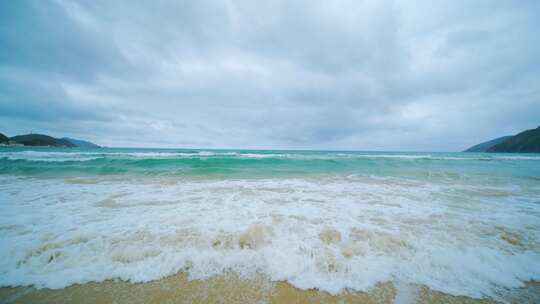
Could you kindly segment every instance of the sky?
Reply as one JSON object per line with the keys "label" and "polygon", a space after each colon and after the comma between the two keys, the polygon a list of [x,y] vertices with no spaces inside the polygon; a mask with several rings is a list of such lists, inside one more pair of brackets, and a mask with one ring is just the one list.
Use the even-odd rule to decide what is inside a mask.
{"label": "sky", "polygon": [[11,136],[30,132],[87,139],[104,146],[129,147],[289,149],[436,151],[459,151],[483,141],[537,127],[540,123],[540,1],[459,1],[372,1],[368,0],[334,1],[232,1],[226,0],[204,1],[35,1],[0,1],[0,132]]}

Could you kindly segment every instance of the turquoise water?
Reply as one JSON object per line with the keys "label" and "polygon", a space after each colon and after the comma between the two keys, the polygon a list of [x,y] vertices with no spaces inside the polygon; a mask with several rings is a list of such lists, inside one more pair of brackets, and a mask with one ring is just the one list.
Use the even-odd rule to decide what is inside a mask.
{"label": "turquoise water", "polygon": [[391,281],[404,288],[422,285],[441,292],[478,298],[488,297],[504,301],[503,293],[523,286],[527,281],[540,279],[540,154],[515,154],[395,152],[207,150],[139,149],[108,149],[0,148],[0,257],[0,286],[34,285],[38,287],[60,288],[73,284],[112,279],[146,282],[184,271],[194,280],[232,272],[248,277],[262,274],[274,281],[287,281],[299,288],[316,288],[335,294],[347,289],[365,291],[380,283]]}
{"label": "turquoise water", "polygon": [[141,175],[146,176],[185,176],[246,177],[297,176],[319,174],[369,174],[385,176],[403,176],[415,178],[466,178],[470,176],[507,179],[512,178],[528,178],[534,180],[540,178],[540,154],[497,154],[479,153],[369,152],[329,151],[229,150],[185,150],[163,149],[57,149],[49,148],[45,149],[3,148],[0,152],[0,174],[39,176]]}

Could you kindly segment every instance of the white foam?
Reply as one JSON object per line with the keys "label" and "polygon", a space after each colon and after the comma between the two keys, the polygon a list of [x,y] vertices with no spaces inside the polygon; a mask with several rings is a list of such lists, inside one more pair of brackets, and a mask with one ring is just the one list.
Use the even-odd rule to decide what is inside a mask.
{"label": "white foam", "polygon": [[67,152],[45,151],[19,151],[17,152],[0,152],[0,158],[4,157],[11,160],[49,161],[53,162],[76,161],[84,161],[93,160],[101,158],[120,159],[157,159],[180,158],[206,157],[215,155],[214,153],[206,151],[202,151],[194,153],[172,152],[87,152],[71,151]]}
{"label": "white foam", "polygon": [[442,292],[477,297],[494,294],[498,289],[520,287],[525,281],[540,278],[540,206],[536,202],[540,189],[529,184],[517,188],[512,185],[497,185],[497,189],[507,191],[507,196],[488,196],[493,185],[472,185],[470,180],[453,185],[389,178],[382,179],[356,175],[347,177],[325,176],[285,179],[262,179],[246,180],[104,179],[97,183],[78,183],[74,180],[0,177],[0,286],[33,285],[40,287],[60,288],[71,284],[117,278],[142,283],[186,270],[192,278],[201,279],[231,271],[247,276],[260,272],[275,280],[285,280],[300,288],[316,288],[337,294],[344,289],[365,290],[380,282],[397,281],[403,286],[421,284]]}
{"label": "white foam", "polygon": [[40,151],[10,151],[8,152],[0,151],[0,158],[6,158],[12,160],[51,161],[61,162],[64,161],[85,161],[94,160],[99,158],[122,159],[163,159],[186,158],[200,158],[223,157],[257,159],[275,158],[292,159],[312,160],[325,159],[372,159],[437,160],[463,161],[486,160],[519,161],[527,160],[540,161],[540,156],[536,155],[531,155],[479,154],[457,154],[460,156],[453,156],[445,154],[419,154],[415,153],[405,154],[392,154],[382,153],[370,154],[353,152],[347,153],[325,152],[314,153],[310,152],[292,153],[271,153],[263,151],[259,152],[225,151],[196,151],[192,152],[174,151],[120,151],[108,150],[87,152],[89,151],[74,151],[70,150],[62,151],[49,151],[44,149]]}
{"label": "white foam", "polygon": [[104,156],[97,153],[70,153],[62,152],[40,151],[30,151],[26,151],[10,152],[0,152],[0,158],[6,158],[12,160],[21,160],[44,161],[58,162],[67,161],[84,161],[93,160]]}
{"label": "white foam", "polygon": [[376,159],[379,158],[402,159],[419,159],[442,160],[454,160],[458,161],[465,160],[471,161],[469,160],[540,160],[540,156],[504,156],[489,154],[491,155],[480,155],[472,154],[465,156],[455,156],[424,154],[359,154],[346,154],[342,156],[365,158],[372,158]]}

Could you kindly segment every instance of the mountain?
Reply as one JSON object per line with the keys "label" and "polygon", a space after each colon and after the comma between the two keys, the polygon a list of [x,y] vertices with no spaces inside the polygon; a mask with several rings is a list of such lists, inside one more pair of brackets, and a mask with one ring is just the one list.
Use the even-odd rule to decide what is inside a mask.
{"label": "mountain", "polygon": [[10,138],[10,140],[26,146],[44,146],[65,147],[75,147],[75,145],[69,141],[64,139],[60,139],[45,135],[39,134],[27,134],[25,135],[21,135],[15,136]]}
{"label": "mountain", "polygon": [[1,133],[0,134],[0,144],[6,145],[9,141],[10,146],[14,145],[35,146],[67,147],[73,147],[96,148],[101,148],[97,145],[88,141],[81,140],[70,138],[55,138],[47,135],[39,134],[28,134],[15,136],[10,138]]}
{"label": "mountain", "polygon": [[63,140],[66,140],[78,147],[91,148],[100,148],[100,146],[88,141],[81,140],[70,138],[64,137]]}
{"label": "mountain", "polygon": [[55,138],[47,135],[39,134],[28,134],[15,136],[10,138],[1,133],[0,134],[0,143],[4,145],[10,142],[9,145],[18,145],[16,144],[27,146],[40,146],[63,147],[74,147],[97,148],[101,147],[93,143],[87,141],[70,138]]}
{"label": "mountain", "polygon": [[1,132],[0,135],[0,143],[3,143],[9,141],[9,138],[3,134]]}
{"label": "mountain", "polygon": [[504,136],[485,142],[481,143],[471,147],[464,151],[465,152],[485,152],[492,147],[512,137],[513,136]]}
{"label": "mountain", "polygon": [[537,128],[524,131],[501,142],[489,148],[486,152],[506,152],[529,153],[540,153],[540,126]]}
{"label": "mountain", "polygon": [[516,135],[510,136],[504,136],[473,146],[463,152],[493,152],[526,153],[540,153],[540,126],[537,128],[524,131]]}

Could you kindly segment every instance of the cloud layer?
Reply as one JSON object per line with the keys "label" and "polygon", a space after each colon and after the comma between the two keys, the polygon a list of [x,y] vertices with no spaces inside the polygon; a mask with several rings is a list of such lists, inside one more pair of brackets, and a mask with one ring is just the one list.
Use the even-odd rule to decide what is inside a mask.
{"label": "cloud layer", "polygon": [[477,142],[535,127],[540,123],[540,4],[536,1],[298,1],[136,1],[128,3],[117,1],[0,1],[0,131],[11,135],[32,131],[92,140],[102,145],[123,146],[228,148],[273,148],[448,151],[461,150]]}

